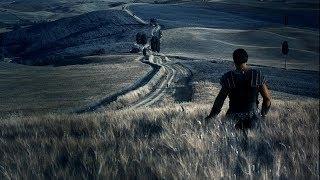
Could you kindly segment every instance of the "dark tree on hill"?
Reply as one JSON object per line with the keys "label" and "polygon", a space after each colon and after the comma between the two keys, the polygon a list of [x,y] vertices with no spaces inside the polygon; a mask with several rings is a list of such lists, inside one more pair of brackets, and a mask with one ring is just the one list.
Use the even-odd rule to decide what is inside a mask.
{"label": "dark tree on hill", "polygon": [[148,42],[148,38],[146,34],[144,32],[141,36],[141,43],[142,45],[146,45]]}
{"label": "dark tree on hill", "polygon": [[154,35],[151,39],[151,50],[155,52],[160,52],[160,41],[159,37],[155,36]]}
{"label": "dark tree on hill", "polygon": [[143,45],[147,44],[148,40],[147,35],[144,33],[137,33],[136,36],[136,40],[137,44]]}

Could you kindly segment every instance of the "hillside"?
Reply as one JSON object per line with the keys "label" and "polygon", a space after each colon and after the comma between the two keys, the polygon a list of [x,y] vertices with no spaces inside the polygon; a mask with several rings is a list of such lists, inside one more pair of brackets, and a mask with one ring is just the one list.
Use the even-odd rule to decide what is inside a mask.
{"label": "hillside", "polygon": [[129,52],[135,41],[134,37],[137,32],[147,30],[148,27],[137,23],[135,19],[123,11],[117,10],[109,10],[105,11],[98,11],[70,18],[66,18],[52,22],[44,23],[2,34],[1,36],[2,46],[5,46],[6,57],[19,58],[23,59],[21,63],[28,64],[45,64],[53,60],[60,59],[67,57],[90,55],[100,53],[121,53]]}
{"label": "hillside", "polygon": [[115,0],[49,0],[51,1],[43,0],[0,0],[0,21],[8,23],[8,27],[18,24],[25,23],[30,24],[34,23],[52,21],[57,20],[62,18],[75,16],[91,12],[100,10],[104,10],[121,5],[125,2],[121,1]]}
{"label": "hillside", "polygon": [[[293,27],[298,27],[318,29],[319,27],[319,11],[316,9],[312,10],[308,9],[278,9],[278,6],[273,6],[273,8],[267,8],[262,5],[258,6],[252,6],[244,4],[245,5],[234,3],[226,3],[222,2],[208,2],[206,3],[192,2],[177,4],[134,4],[130,6],[130,9],[139,16],[146,19],[152,18],[157,18],[164,28],[189,27],[225,28],[236,29],[255,29],[263,27],[278,27],[283,25],[284,17],[286,14],[289,19],[288,24]],[[279,7],[286,6],[283,5]]]}
{"label": "hillside", "polygon": [[0,106],[0,118],[8,114],[23,114],[28,115],[33,114],[45,114],[54,112],[67,113],[72,112],[78,109],[83,108],[94,101],[98,101],[115,93],[129,86],[140,79],[148,73],[151,69],[148,65],[143,64],[137,60],[140,56],[126,55],[120,55],[110,56],[111,55],[87,57],[77,60],[84,63],[82,65],[62,66],[58,67],[44,66],[29,66],[18,64],[0,62],[0,97],[1,101]]}
{"label": "hillside", "polygon": [[[294,28],[264,28],[252,30],[236,30],[209,28],[188,27],[184,28],[175,28],[163,31],[163,34],[165,38],[162,43],[162,51],[168,55],[188,57],[207,60],[223,61],[232,61],[231,53],[234,49],[241,48],[245,48],[249,54],[250,57],[249,64],[261,65],[280,68],[284,67],[284,61],[285,57],[281,54],[281,43],[285,40],[289,42],[290,52],[287,57],[289,69],[294,69],[319,71],[319,35],[314,31],[310,31]],[[189,45],[194,44],[197,48]]]}
{"label": "hillside", "polygon": [[[0,179],[191,179],[319,179],[319,31],[318,12],[314,0],[290,0],[286,1],[270,0],[161,0],[157,1],[137,0],[122,7],[122,0],[0,0],[0,32],[0,52],[0,116]],[[260,70],[271,95],[271,108],[266,117],[261,117],[254,128],[244,132],[235,127],[237,119],[230,119],[225,116],[229,106],[230,98],[226,98],[220,114],[209,121],[205,120],[221,88],[220,79],[223,74],[234,69],[233,53],[236,48],[244,48],[248,53],[248,67]],[[1,28],[8,25],[3,19],[21,21],[15,14],[20,14],[31,22],[37,17],[45,18],[45,22],[11,29]],[[288,41],[287,68],[284,68],[284,56],[281,52],[282,41]],[[137,45],[134,41],[144,41],[154,35],[152,42],[145,45]],[[262,96],[257,96],[257,114],[262,110]],[[251,85],[262,78],[257,76],[246,80]],[[229,85],[238,87],[233,74]],[[256,90],[250,86],[239,90],[245,96],[247,89]],[[283,19],[286,14],[290,17],[288,24],[284,26]],[[146,32],[146,37],[136,38],[138,32]],[[133,47],[144,52],[128,53]],[[7,13],[2,12],[3,8],[11,9]],[[1,54],[3,48],[5,56]]]}
{"label": "hillside", "polygon": [[[157,18],[163,29],[162,52],[167,55],[180,56],[205,60],[226,61],[232,61],[232,53],[234,49],[243,48],[247,50],[249,54],[250,63],[258,65],[268,66],[281,68],[284,67],[284,57],[281,52],[281,45],[283,41],[288,41],[290,50],[287,58],[289,69],[294,69],[319,71],[319,35],[318,31],[319,23],[319,15],[317,10],[310,10],[302,9],[298,10],[290,9],[283,10],[276,7],[272,8],[267,8],[260,6],[239,5],[230,3],[215,2],[201,3],[188,3],[180,4],[134,4],[129,7],[133,12],[144,19]],[[286,14],[289,18],[288,25],[284,27],[283,19]]]}

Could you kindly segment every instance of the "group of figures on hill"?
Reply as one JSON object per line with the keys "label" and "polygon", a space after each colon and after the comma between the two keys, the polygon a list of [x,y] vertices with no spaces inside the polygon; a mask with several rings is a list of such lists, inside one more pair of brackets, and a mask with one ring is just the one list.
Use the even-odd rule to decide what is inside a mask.
{"label": "group of figures on hill", "polygon": [[[160,40],[162,36],[162,32],[155,18],[151,18],[150,21],[150,26],[152,26],[154,30],[153,30],[151,38],[144,32],[139,32],[137,33],[135,38],[137,44],[142,46],[143,55],[147,56],[147,51],[151,50],[151,51],[159,53],[160,51],[160,45],[161,41]],[[140,48],[134,48],[130,51],[133,53],[135,53],[140,52]],[[150,40],[149,46],[148,44],[149,38]]]}

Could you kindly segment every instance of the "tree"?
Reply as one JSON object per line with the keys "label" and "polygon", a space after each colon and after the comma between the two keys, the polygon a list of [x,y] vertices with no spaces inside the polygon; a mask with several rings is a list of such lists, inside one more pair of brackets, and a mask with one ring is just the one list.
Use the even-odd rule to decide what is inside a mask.
{"label": "tree", "polygon": [[143,45],[147,44],[148,40],[147,35],[144,33],[137,33],[136,36],[136,40],[137,44]]}
{"label": "tree", "polygon": [[146,45],[148,42],[148,38],[146,34],[144,32],[141,36],[141,45]]}

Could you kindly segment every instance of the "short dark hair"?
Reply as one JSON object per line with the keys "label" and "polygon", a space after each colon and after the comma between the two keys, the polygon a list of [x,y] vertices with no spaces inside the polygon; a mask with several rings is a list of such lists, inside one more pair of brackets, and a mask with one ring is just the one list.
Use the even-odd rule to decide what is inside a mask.
{"label": "short dark hair", "polygon": [[234,62],[236,65],[240,65],[247,62],[248,60],[248,56],[247,52],[243,49],[236,49],[233,53],[233,58]]}

